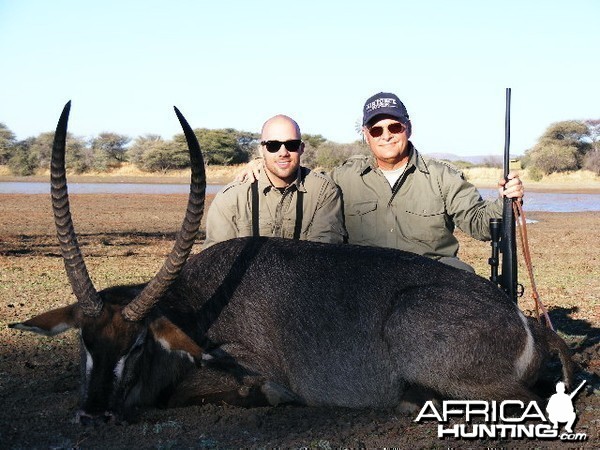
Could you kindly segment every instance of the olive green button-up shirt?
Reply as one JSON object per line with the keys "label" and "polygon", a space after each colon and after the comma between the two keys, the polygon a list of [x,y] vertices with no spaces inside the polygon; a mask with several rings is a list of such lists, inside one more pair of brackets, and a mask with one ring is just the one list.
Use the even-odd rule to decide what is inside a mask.
{"label": "olive green button-up shirt", "polygon": [[[261,236],[293,238],[296,218],[297,191],[303,192],[302,213],[302,221],[300,239],[331,243],[342,243],[346,237],[340,191],[329,176],[301,167],[296,181],[281,191],[273,186],[263,170],[261,170],[258,181],[259,211],[259,232]],[[203,249],[216,243],[237,237],[252,236],[252,205],[251,182],[232,182],[216,195],[208,211],[206,224],[207,234]]]}
{"label": "olive green button-up shirt", "polygon": [[334,169],[331,176],[342,190],[345,220],[349,243],[394,248],[412,252],[435,258],[456,256],[459,245],[453,233],[456,227],[475,238],[481,240],[490,240],[489,219],[502,217],[502,200],[484,201],[475,187],[466,181],[460,171],[446,163],[420,155],[411,143],[411,155],[405,171],[392,188],[371,156],[353,156],[341,166]]}

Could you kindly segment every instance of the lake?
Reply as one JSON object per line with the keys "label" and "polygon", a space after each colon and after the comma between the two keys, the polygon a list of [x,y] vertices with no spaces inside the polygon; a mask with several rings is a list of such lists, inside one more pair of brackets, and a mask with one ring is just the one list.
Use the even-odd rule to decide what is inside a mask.
{"label": "lake", "polygon": [[[526,211],[569,212],[600,211],[600,194],[580,193],[536,192],[526,191],[524,207]],[[155,184],[121,183],[69,183],[69,192],[76,194],[184,194],[189,192],[189,184]],[[50,192],[50,184],[45,182],[0,182],[0,194],[45,194]],[[495,199],[498,192],[494,189],[480,189],[481,196],[486,199]],[[207,185],[207,194],[216,194],[223,186],[221,185]]]}

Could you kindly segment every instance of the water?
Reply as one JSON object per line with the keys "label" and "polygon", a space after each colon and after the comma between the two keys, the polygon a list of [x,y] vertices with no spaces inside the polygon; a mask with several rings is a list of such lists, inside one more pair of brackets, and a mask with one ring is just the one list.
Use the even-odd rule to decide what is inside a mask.
{"label": "water", "polygon": [[[600,194],[580,193],[539,192],[534,192],[526,190],[523,207],[525,211],[568,212],[600,211]],[[498,193],[496,189],[480,189],[479,191],[484,199],[493,199],[497,198]]]}
{"label": "water", "polygon": [[[600,211],[600,194],[578,193],[536,192],[526,191],[524,207],[526,211],[569,212]],[[127,183],[69,183],[69,192],[76,194],[185,194],[189,192],[189,185],[183,184],[149,184]],[[48,194],[51,186],[46,182],[0,182],[0,194]],[[486,199],[493,199],[497,197],[497,189],[480,189],[481,196]],[[207,193],[212,194],[216,193],[224,186],[220,185],[207,185]]]}

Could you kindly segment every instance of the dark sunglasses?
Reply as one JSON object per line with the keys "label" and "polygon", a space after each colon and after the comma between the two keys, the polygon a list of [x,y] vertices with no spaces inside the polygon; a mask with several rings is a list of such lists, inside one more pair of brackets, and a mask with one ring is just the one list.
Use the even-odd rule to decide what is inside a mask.
{"label": "dark sunglasses", "polygon": [[295,140],[282,141],[274,140],[262,141],[261,145],[265,146],[268,152],[273,153],[277,153],[283,144],[288,152],[295,152],[299,151],[302,141],[299,139],[293,139]]}
{"label": "dark sunglasses", "polygon": [[[397,122],[398,123],[393,123],[386,127],[390,134],[400,134],[404,132],[407,128],[403,123]],[[369,134],[373,137],[376,138],[380,137],[384,131],[384,127],[380,126],[374,126],[368,129]]]}

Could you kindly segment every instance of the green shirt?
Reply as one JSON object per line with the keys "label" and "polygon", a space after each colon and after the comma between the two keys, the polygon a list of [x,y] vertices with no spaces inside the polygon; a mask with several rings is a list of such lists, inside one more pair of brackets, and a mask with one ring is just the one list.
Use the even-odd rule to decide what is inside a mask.
{"label": "green shirt", "polygon": [[349,243],[394,248],[412,252],[435,258],[456,256],[459,245],[453,233],[456,227],[478,240],[490,240],[489,219],[502,217],[502,200],[484,201],[475,187],[466,181],[460,171],[449,164],[420,155],[411,143],[411,155],[405,171],[392,188],[371,156],[353,156],[341,166],[334,169],[331,175],[342,191],[345,221]]}
{"label": "green shirt", "polygon": [[[303,192],[302,213],[302,221],[300,239],[331,243],[342,243],[346,237],[342,208],[340,190],[327,175],[311,171],[301,166],[296,180],[286,188],[281,190],[274,187],[262,169],[258,181],[259,209],[259,232],[261,236],[293,238],[296,218],[297,191]],[[204,249],[218,242],[238,237],[252,236],[252,206],[251,183],[247,180],[243,182],[232,182],[216,195],[208,211],[206,225],[207,233]]]}

